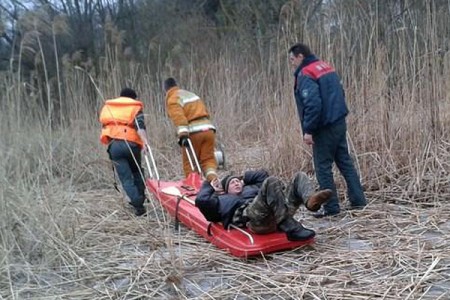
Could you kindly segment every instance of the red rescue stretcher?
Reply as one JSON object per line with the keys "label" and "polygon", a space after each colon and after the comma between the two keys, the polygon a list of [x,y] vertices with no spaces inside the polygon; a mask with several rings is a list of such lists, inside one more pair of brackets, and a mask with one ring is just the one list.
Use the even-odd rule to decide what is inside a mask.
{"label": "red rescue stretcher", "polygon": [[[201,175],[197,172],[191,173],[186,179],[178,181],[164,181],[160,180],[153,157],[148,147],[155,171],[156,177],[151,173],[149,161],[147,157],[145,157],[151,178],[146,180],[146,185],[150,191],[154,196],[176,221],[182,223],[189,228],[193,230],[219,248],[227,251],[231,254],[237,257],[251,257],[296,248],[314,243],[314,238],[304,241],[288,241],[285,233],[281,232],[260,235],[252,233],[246,229],[243,229],[233,226],[229,229],[225,229],[220,223],[212,223],[206,220],[204,216],[196,206],[194,201],[202,183]],[[191,151],[186,149],[191,165],[194,169],[192,158],[194,159],[197,169],[200,170],[195,154]]]}

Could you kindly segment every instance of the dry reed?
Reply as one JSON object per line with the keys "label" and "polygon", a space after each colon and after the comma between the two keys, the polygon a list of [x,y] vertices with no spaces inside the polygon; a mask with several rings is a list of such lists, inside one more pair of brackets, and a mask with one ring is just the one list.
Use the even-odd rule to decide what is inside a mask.
{"label": "dry reed", "polygon": [[[257,65],[251,53],[243,54],[232,47],[183,53],[173,52],[173,61],[159,62],[157,67],[121,60],[117,47],[108,48],[98,70],[75,67],[68,62],[62,65],[56,96],[52,95],[51,80],[45,77],[46,94],[14,73],[2,74],[0,113],[0,183],[0,298],[12,299],[447,299],[450,295],[449,215],[450,211],[450,147],[447,129],[450,110],[447,87],[450,65],[448,51],[438,57],[432,54],[439,42],[438,26],[445,16],[437,21],[427,11],[424,20],[428,36],[424,45],[406,35],[394,34],[389,47],[379,42],[379,20],[361,17],[348,33],[342,30],[340,36],[331,34],[330,21],[323,20],[325,35],[318,37],[308,34],[304,24],[291,20],[267,55],[266,66]],[[129,211],[122,196],[112,189],[113,178],[106,153],[98,141],[97,113],[104,99],[114,97],[124,85],[135,87],[146,106],[146,121],[150,140],[162,178],[172,180],[181,178],[181,164],[173,128],[165,115],[161,81],[168,76],[175,76],[183,86],[203,96],[212,112],[219,139],[225,146],[229,170],[240,172],[249,168],[263,167],[286,179],[299,170],[313,172],[310,149],[302,145],[300,127],[292,97],[291,72],[287,66],[286,49],[300,35],[324,58],[334,62],[344,81],[351,110],[349,117],[349,142],[366,190],[369,206],[361,211],[344,211],[338,218],[316,221],[303,210],[296,216],[318,232],[316,243],[312,246],[246,260],[236,259],[219,250],[182,226],[176,231],[171,220],[152,198],[147,205],[150,212],[146,218],[135,218]],[[338,6],[329,16],[351,23],[355,20]],[[56,110],[51,101],[61,102],[60,93],[64,93],[64,104]],[[345,191],[344,183],[336,175],[339,191]],[[358,59],[348,57],[356,47]],[[365,14],[363,8],[353,13]],[[395,65],[387,64],[395,57]],[[40,103],[49,103],[44,110]],[[174,61],[183,63],[175,68]]]}

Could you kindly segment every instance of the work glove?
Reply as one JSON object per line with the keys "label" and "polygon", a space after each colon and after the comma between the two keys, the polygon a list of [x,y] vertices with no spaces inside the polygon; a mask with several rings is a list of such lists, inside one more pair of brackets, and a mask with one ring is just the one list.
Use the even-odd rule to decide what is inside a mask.
{"label": "work glove", "polygon": [[187,135],[181,135],[178,140],[178,143],[180,147],[189,147],[188,138],[190,137]]}

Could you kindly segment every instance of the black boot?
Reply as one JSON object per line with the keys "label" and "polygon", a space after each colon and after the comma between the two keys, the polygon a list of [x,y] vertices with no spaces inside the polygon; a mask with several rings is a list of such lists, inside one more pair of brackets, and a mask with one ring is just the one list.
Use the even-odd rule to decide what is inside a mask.
{"label": "black boot", "polygon": [[278,225],[278,226],[281,231],[285,232],[289,241],[302,241],[307,240],[315,236],[315,232],[312,230],[303,227],[301,224],[291,217],[289,217],[282,222]]}
{"label": "black boot", "polygon": [[146,210],[144,206],[140,207],[135,207],[135,215],[138,216],[145,216],[147,211]]}

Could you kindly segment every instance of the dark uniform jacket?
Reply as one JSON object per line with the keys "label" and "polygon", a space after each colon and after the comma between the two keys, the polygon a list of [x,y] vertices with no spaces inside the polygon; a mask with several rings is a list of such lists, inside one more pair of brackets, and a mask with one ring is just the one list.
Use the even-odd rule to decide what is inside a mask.
{"label": "dark uniform jacket", "polygon": [[344,119],[348,113],[348,109],[345,102],[345,97],[343,88],[340,82],[340,79],[334,69],[327,63],[320,60],[315,55],[308,55],[294,73],[295,79],[294,91],[298,113],[302,126],[303,134],[312,134],[316,131],[322,128],[336,123]]}
{"label": "dark uniform jacket", "polygon": [[255,171],[246,171],[243,177],[244,184],[242,192],[238,195],[228,194],[217,194],[208,181],[203,182],[203,183],[199,193],[195,201],[196,206],[198,207],[208,221],[215,222],[221,222],[226,229],[231,222],[236,209],[245,204],[253,200],[258,193],[264,180],[269,177],[267,171],[263,170],[259,170]]}

